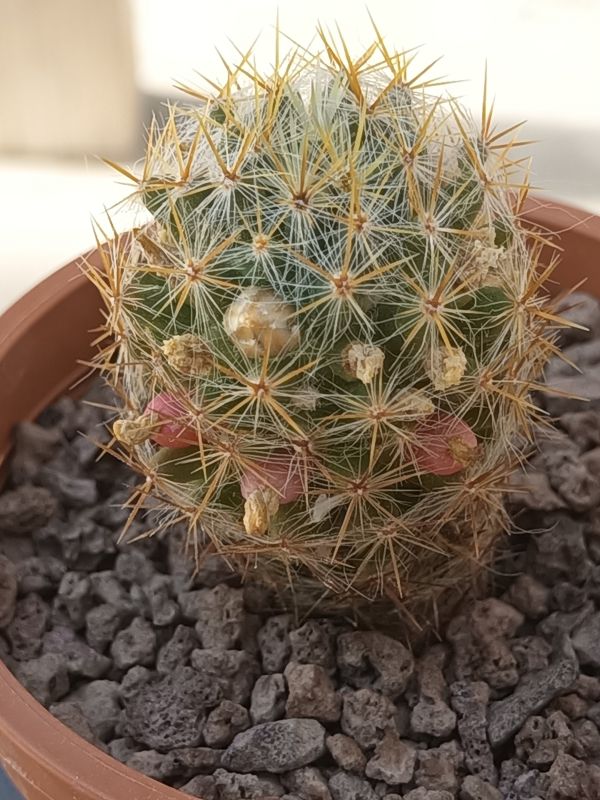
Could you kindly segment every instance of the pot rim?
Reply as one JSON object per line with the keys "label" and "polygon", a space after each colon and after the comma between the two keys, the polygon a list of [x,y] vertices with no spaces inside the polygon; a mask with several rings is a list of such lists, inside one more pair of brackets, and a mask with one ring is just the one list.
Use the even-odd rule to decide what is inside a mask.
{"label": "pot rim", "polygon": [[[50,714],[13,676],[0,661],[0,758],[25,794],[31,789],[35,798],[58,798],[70,787],[71,800],[115,800],[124,796],[130,800],[181,800],[183,793],[136,772],[82,739]],[[95,312],[98,317],[98,300],[95,289],[86,292],[85,286],[91,286],[83,274],[82,266],[88,263],[98,265],[97,253],[91,252],[68,264],[35,286],[0,316],[0,384],[9,378],[2,374],[2,364],[48,314],[60,314],[60,308],[69,297],[72,303],[85,293],[88,310],[95,304]],[[554,274],[559,286],[573,286],[586,277],[585,252],[593,249],[600,255],[600,217],[563,203],[531,197],[526,204],[523,216],[531,223],[548,232],[561,233],[561,243],[565,251],[563,261]],[[25,418],[32,419],[46,406],[68,389],[85,372],[81,361],[76,368],[66,369],[60,381],[43,387]],[[0,421],[0,463],[9,450],[7,430],[16,420]],[[49,776],[54,776],[59,794],[49,794]],[[26,762],[38,765],[34,777]],[[36,776],[45,777],[44,786],[36,782]],[[94,336],[85,334],[90,345]],[[600,274],[596,288],[600,295]]]}

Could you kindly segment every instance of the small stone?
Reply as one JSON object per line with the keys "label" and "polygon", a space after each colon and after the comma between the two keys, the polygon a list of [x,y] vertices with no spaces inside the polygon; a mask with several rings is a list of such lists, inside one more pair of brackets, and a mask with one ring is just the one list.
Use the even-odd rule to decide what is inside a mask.
{"label": "small stone", "polygon": [[[221,584],[211,589],[204,589],[191,593],[196,596],[192,619],[196,620],[196,632],[205,649],[216,649],[227,650],[234,649],[240,645],[246,618],[243,599],[243,590],[230,587],[225,584]],[[191,607],[187,605],[188,613]]]}
{"label": "small stone", "polygon": [[43,638],[49,623],[50,610],[47,604],[36,594],[31,594],[17,602],[12,620],[6,628],[6,633],[11,646],[11,656],[18,661],[23,661],[37,657],[41,653]]}
{"label": "small stone", "polygon": [[337,734],[327,737],[326,746],[335,762],[342,770],[362,775],[366,766],[367,760],[364,754],[356,742],[351,738],[343,734]]}
{"label": "small stone", "polygon": [[180,787],[180,791],[193,797],[200,798],[200,800],[218,800],[217,794],[216,781],[213,775],[197,775],[184,785]]}
{"label": "small stone", "polygon": [[141,749],[131,737],[124,737],[122,738],[114,739],[107,745],[108,752],[113,758],[125,764],[132,755]]}
{"label": "small stone", "polygon": [[223,698],[244,705],[248,705],[254,684],[260,672],[258,664],[254,658],[244,651],[232,650],[206,650],[195,649],[191,655],[191,663],[194,668],[212,682]]}
{"label": "small stone", "polygon": [[584,763],[565,753],[561,753],[557,757],[550,769],[548,774],[551,788],[548,794],[548,800],[596,800],[597,797],[588,771]]}
{"label": "small stone", "polygon": [[580,719],[572,723],[572,740],[570,750],[571,755],[577,758],[587,761],[597,761],[600,757],[600,732],[598,727],[591,719]]}
{"label": "small stone", "polygon": [[91,586],[89,578],[81,573],[73,571],[65,573],[58,590],[57,596],[55,600],[56,609],[65,610],[70,620],[77,629],[85,626],[86,616],[92,605],[92,601]]}
{"label": "small stone", "polygon": [[63,441],[63,436],[60,430],[53,428],[45,428],[34,422],[25,421],[18,424],[15,428],[15,446],[10,465],[10,472],[12,480],[15,485],[33,483],[42,464],[50,460],[59,446]]}
{"label": "small stone", "polygon": [[170,674],[147,684],[125,703],[127,721],[131,734],[135,739],[149,748],[161,751],[167,751],[179,748],[196,747],[201,743],[206,708],[215,705],[218,701],[218,689],[210,678],[200,674],[190,667],[179,667]]}
{"label": "small stone", "polygon": [[0,532],[8,534],[27,534],[45,525],[56,512],[57,504],[55,499],[47,488],[25,485],[12,491],[6,491],[0,497]]}
{"label": "small stone", "polygon": [[437,738],[445,738],[451,734],[456,725],[456,713],[447,705],[448,689],[443,672],[447,657],[447,650],[442,646],[433,646],[419,661],[417,673],[418,677],[419,698],[411,713],[410,724],[415,733],[428,735]]}
{"label": "small stone", "polygon": [[169,752],[173,760],[177,774],[185,777],[189,777],[200,772],[212,772],[221,765],[223,750],[206,747],[187,747],[183,748],[177,748]]}
{"label": "small stone", "polygon": [[525,676],[512,694],[507,697],[491,704],[489,712],[488,737],[493,748],[505,742],[520,729],[527,718],[541,710],[557,696],[570,689],[577,678],[578,670],[575,654],[567,641],[563,641],[562,650],[548,668]]}
{"label": "small stone", "polygon": [[553,704],[555,708],[563,712],[569,719],[574,720],[580,719],[585,716],[589,705],[587,701],[575,693],[569,693],[557,698]]}
{"label": "small stone", "polygon": [[547,615],[549,610],[550,590],[534,577],[528,574],[522,574],[513,582],[505,596],[507,601],[521,612],[529,619],[536,620]]}
{"label": "small stone", "polygon": [[248,712],[244,707],[229,700],[223,700],[217,707],[210,712],[205,722],[203,733],[206,745],[213,748],[226,747],[236,735],[248,729],[251,723]]}
{"label": "small stone", "polygon": [[69,701],[75,702],[79,705],[95,736],[103,742],[110,740],[114,735],[116,725],[121,713],[121,706],[119,701],[120,693],[120,688],[118,683],[108,680],[96,680],[82,685],[68,696]]}
{"label": "small stone", "polygon": [[369,688],[395,699],[405,691],[414,669],[412,654],[398,641],[377,632],[363,631],[341,634],[337,641],[337,662],[343,682],[355,688]]}
{"label": "small stone", "polygon": [[12,620],[15,612],[17,593],[17,572],[15,566],[12,561],[0,553],[0,628],[6,628]]}
{"label": "small stone", "polygon": [[303,767],[285,774],[282,779],[282,783],[287,790],[296,794],[302,800],[332,800],[327,781],[319,769],[312,767]]}
{"label": "small stone", "polygon": [[154,575],[156,570],[152,562],[145,553],[132,547],[117,555],[114,568],[117,579],[123,584],[129,585],[134,584],[144,586]]}
{"label": "small stone", "polygon": [[150,666],[154,663],[156,647],[156,633],[147,620],[137,616],[126,629],[119,631],[110,649],[111,655],[117,668],[122,669],[127,669],[138,664],[145,666]]}
{"label": "small stone", "polygon": [[198,647],[198,639],[193,629],[183,625],[178,625],[175,630],[171,638],[163,645],[159,651],[156,663],[156,667],[159,674],[165,675],[169,673],[178,666],[184,666],[188,664],[191,653],[194,649]]}
{"label": "small stone", "polygon": [[575,611],[566,613],[562,612],[554,612],[539,622],[537,627],[538,633],[550,640],[569,634],[594,612],[594,605],[591,600],[580,608]]}
{"label": "small stone", "polygon": [[547,668],[552,651],[552,647],[548,641],[541,637],[537,636],[527,636],[513,639],[510,645],[511,651],[517,663],[518,669],[520,674],[525,674]]}
{"label": "small stone", "polygon": [[582,607],[588,598],[588,592],[585,586],[576,586],[566,581],[556,583],[552,588],[552,599],[555,608],[563,612],[570,612]]}
{"label": "small stone", "polygon": [[94,596],[102,603],[110,604],[126,612],[133,611],[130,598],[128,593],[118,579],[115,572],[108,570],[92,573],[89,577],[91,589]]}
{"label": "small stone", "polygon": [[314,664],[322,667],[331,674],[336,669],[334,638],[332,623],[326,620],[322,621],[311,619],[299,628],[291,631],[289,635],[291,646],[291,660],[303,664]]}
{"label": "small stone", "polygon": [[86,508],[94,505],[98,500],[98,488],[95,480],[88,478],[75,477],[53,467],[45,466],[39,472],[39,482],[69,508],[77,509]]}
{"label": "small stone", "polygon": [[366,776],[374,780],[380,780],[390,785],[403,784],[409,783],[412,779],[415,767],[417,754],[415,746],[411,743],[401,741],[396,734],[391,731],[386,731],[383,738],[375,747],[374,754],[367,764],[365,771]]}
{"label": "small stone", "polygon": [[596,669],[600,669],[600,612],[597,612],[584,620],[574,631],[571,640],[581,666]]}
{"label": "small stone", "polygon": [[172,598],[173,588],[172,580],[170,576],[160,574],[156,574],[142,587],[147,599],[153,624],[158,627],[162,627],[173,624],[180,617],[180,610],[176,601]]}
{"label": "small stone", "polygon": [[93,679],[98,679],[107,673],[111,665],[111,660],[90,647],[70,628],[58,626],[45,634],[43,640],[43,653],[55,653],[63,658],[67,670],[72,676]]}
{"label": "small stone", "polygon": [[334,684],[324,668],[313,664],[299,664],[291,661],[286,668],[284,673],[288,686],[288,697],[286,707],[286,713],[288,717],[306,717],[329,723],[338,721],[341,713],[341,698],[335,690]]}
{"label": "small stone", "polygon": [[342,771],[338,771],[329,780],[329,787],[333,800],[378,800],[377,795],[371,785],[368,781],[353,774]]}
{"label": "small stone", "polygon": [[501,793],[496,787],[476,776],[470,775],[464,778],[461,786],[460,795],[460,800],[503,800]]}
{"label": "small stone", "polygon": [[277,615],[269,618],[258,632],[257,636],[264,673],[281,673],[290,657],[291,649],[289,634],[291,626],[291,620],[289,615]]}
{"label": "small stone", "polygon": [[69,678],[62,659],[55,654],[45,654],[38,658],[34,658],[15,665],[15,675],[19,681],[42,705],[47,706],[65,696],[69,690]]}
{"label": "small stone", "polygon": [[121,681],[120,688],[120,695],[122,700],[126,703],[141,691],[141,689],[149,683],[153,677],[153,673],[148,669],[140,665],[137,665],[132,667],[126,672]]}
{"label": "small stone", "polygon": [[274,800],[284,794],[283,788],[277,779],[272,776],[259,777],[253,774],[239,774],[219,769],[214,774],[217,797],[221,800]]}
{"label": "small stone", "polygon": [[417,785],[430,790],[449,791],[453,797],[459,786],[458,771],[462,764],[462,755],[455,741],[442,744],[436,748],[418,751],[418,767],[415,774],[415,781]]}
{"label": "small stone", "polygon": [[250,714],[254,725],[277,720],[284,716],[286,699],[286,683],[283,675],[279,673],[265,674],[258,678],[253,688],[251,697]]}
{"label": "small stone", "polygon": [[531,560],[535,573],[539,580],[549,586],[554,585],[557,581],[565,580],[580,584],[589,578],[591,571],[591,561],[587,552],[585,540],[583,523],[561,513],[548,515],[548,523],[553,525],[552,529],[536,535],[531,538]]}
{"label": "small stone", "polygon": [[33,592],[46,595],[56,589],[65,573],[66,569],[65,563],[51,556],[40,557],[33,556],[18,563],[16,568],[18,585],[20,594],[27,594]]}
{"label": "small stone", "polygon": [[320,758],[325,752],[325,730],[317,720],[299,719],[285,719],[257,726],[237,735],[225,753],[223,759],[223,765],[227,768],[238,772],[265,771],[275,773],[282,773],[308,765]]}
{"label": "small stone", "polygon": [[78,703],[65,701],[50,706],[49,710],[52,715],[86,741],[106,751],[104,744],[98,740],[91,728],[87,719]]}
{"label": "small stone", "polygon": [[99,652],[104,652],[106,649],[114,640],[118,631],[131,619],[131,614],[124,610],[108,603],[105,603],[92,607],[85,616],[86,638],[88,644]]}
{"label": "small stone", "polygon": [[570,440],[576,444],[580,451],[587,451],[600,445],[600,415],[595,411],[582,411],[584,412],[567,413],[563,414],[559,421],[561,427],[565,430],[568,435]]}
{"label": "small stone", "polygon": [[174,775],[174,762],[170,754],[166,754],[160,753],[154,750],[143,750],[132,753],[126,762],[128,767],[158,781],[165,781]]}
{"label": "small stone", "polygon": [[344,694],[341,722],[342,732],[351,737],[363,748],[368,749],[374,747],[383,737],[387,730],[395,730],[395,707],[389,698],[370,689],[361,689],[357,691],[349,691]]}

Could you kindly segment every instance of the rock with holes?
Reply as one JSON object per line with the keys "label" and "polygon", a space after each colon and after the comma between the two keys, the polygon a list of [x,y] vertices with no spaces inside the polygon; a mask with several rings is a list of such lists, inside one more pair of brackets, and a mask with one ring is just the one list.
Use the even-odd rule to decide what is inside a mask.
{"label": "rock with holes", "polygon": [[305,719],[286,719],[256,726],[237,735],[224,754],[223,765],[228,769],[238,772],[255,772],[265,771],[275,773],[282,773],[308,765],[319,759],[325,752],[325,730],[321,724],[315,720]]}

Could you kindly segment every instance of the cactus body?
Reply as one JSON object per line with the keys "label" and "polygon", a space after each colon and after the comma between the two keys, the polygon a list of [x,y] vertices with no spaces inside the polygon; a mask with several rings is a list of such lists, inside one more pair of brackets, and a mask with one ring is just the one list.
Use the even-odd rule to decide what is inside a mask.
{"label": "cactus body", "polygon": [[485,559],[504,519],[500,495],[535,412],[528,395],[552,346],[533,248],[518,218],[526,187],[514,186],[510,136],[494,133],[485,107],[481,130],[453,98],[433,96],[426,78],[410,78],[407,54],[390,54],[379,37],[356,62],[326,37],[324,54],[294,54],[267,77],[252,70],[248,60],[230,71],[223,90],[195,105],[172,107],[163,128],[152,130],[136,193],[155,219],[110,249],[108,277],[94,276],[108,298],[108,328],[116,337],[119,355],[104,364],[127,403],[121,427],[154,407],[156,397],[176,398],[174,418],[157,435],[124,437],[132,463],[147,477],[142,491],[160,499],[163,525],[186,519],[192,542],[202,537],[240,569],[278,587],[292,587],[296,598],[328,598],[333,605],[385,596],[409,609],[448,588],[461,587]]}

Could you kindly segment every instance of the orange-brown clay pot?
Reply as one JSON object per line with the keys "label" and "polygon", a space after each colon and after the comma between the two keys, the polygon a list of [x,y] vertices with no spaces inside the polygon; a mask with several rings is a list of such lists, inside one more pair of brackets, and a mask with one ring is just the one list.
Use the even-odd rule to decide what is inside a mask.
{"label": "orange-brown clay pot", "polygon": [[[9,451],[13,426],[20,420],[31,419],[87,372],[81,362],[90,358],[96,329],[101,320],[100,303],[94,287],[80,272],[81,261],[69,264],[38,285],[0,317],[0,464]],[[0,663],[0,760],[10,777],[28,800],[182,800],[183,794],[133,771],[84,741],[49,714],[15,679]],[[528,204],[525,217],[533,224],[561,235],[562,260],[553,277],[558,290],[571,287],[586,279],[584,290],[600,295],[600,218],[561,204],[533,199]],[[93,263],[96,257],[93,253],[89,258]]]}

